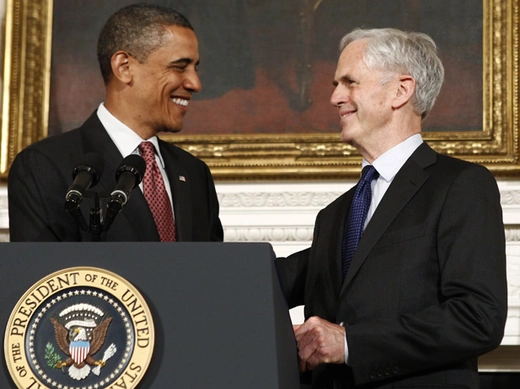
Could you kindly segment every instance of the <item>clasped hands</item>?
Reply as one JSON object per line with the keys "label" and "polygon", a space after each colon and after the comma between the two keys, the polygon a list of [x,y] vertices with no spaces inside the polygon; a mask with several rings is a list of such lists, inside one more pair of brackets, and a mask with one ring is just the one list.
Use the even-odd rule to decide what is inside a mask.
{"label": "clasped hands", "polygon": [[335,364],[345,363],[345,328],[341,326],[327,321],[315,316],[310,318],[300,325],[293,325],[293,328],[298,346],[299,368],[301,372],[308,370],[312,370],[319,365],[324,363]]}

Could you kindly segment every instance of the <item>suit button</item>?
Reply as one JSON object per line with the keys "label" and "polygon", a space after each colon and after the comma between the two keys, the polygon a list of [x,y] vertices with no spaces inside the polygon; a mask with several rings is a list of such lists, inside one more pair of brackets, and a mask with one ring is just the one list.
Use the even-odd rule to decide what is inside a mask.
{"label": "suit button", "polygon": [[378,377],[382,377],[383,375],[383,369],[378,369],[377,371],[377,375]]}
{"label": "suit button", "polygon": [[374,379],[376,376],[376,375],[375,371],[370,371],[369,375],[370,379]]}
{"label": "suit button", "polygon": [[391,370],[388,366],[387,368],[385,368],[384,372],[385,376],[389,376],[391,374]]}
{"label": "suit button", "polygon": [[394,366],[392,370],[392,371],[394,374],[398,374],[400,369],[399,368],[398,366]]}

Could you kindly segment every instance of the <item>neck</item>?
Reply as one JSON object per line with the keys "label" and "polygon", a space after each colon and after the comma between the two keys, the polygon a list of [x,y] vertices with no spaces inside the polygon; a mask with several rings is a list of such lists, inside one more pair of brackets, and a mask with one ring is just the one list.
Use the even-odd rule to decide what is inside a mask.
{"label": "neck", "polygon": [[125,103],[125,99],[119,99],[115,96],[113,94],[107,93],[106,99],[104,104],[106,109],[115,117],[133,131],[140,137],[145,140],[149,139],[156,135],[156,132],[152,129],[143,127],[137,117],[135,117],[127,113],[135,111],[128,108]]}
{"label": "neck", "polygon": [[354,144],[364,159],[371,163],[381,156],[383,154],[412,136],[421,133],[420,122],[418,126],[408,126],[390,129],[383,129],[377,132],[376,136],[367,140],[361,145]]}

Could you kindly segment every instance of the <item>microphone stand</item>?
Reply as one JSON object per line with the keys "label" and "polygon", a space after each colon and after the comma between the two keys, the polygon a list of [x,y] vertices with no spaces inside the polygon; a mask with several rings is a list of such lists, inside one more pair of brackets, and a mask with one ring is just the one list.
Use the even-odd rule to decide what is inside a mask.
{"label": "microphone stand", "polygon": [[101,210],[100,199],[97,192],[94,192],[93,199],[94,197],[94,207],[90,210],[89,231],[91,234],[92,240],[97,242],[101,241],[101,235],[104,229],[101,220]]}
{"label": "microphone stand", "polygon": [[[77,199],[67,200],[65,203],[65,209],[75,220],[81,230],[90,232],[91,237],[90,241],[97,242],[102,241],[101,237],[103,232],[107,230],[102,222],[102,213],[100,195],[96,192],[88,191],[82,196],[84,197],[93,198],[94,203],[94,207],[89,210],[89,223],[88,227],[80,208],[81,199]],[[110,197],[110,195],[101,195],[102,198]]]}
{"label": "microphone stand", "polygon": [[81,212],[79,204],[81,202],[76,200],[78,199],[68,199],[65,203],[65,208],[66,212],[70,214],[74,218],[76,222],[83,231],[87,231],[88,227],[84,218]]}

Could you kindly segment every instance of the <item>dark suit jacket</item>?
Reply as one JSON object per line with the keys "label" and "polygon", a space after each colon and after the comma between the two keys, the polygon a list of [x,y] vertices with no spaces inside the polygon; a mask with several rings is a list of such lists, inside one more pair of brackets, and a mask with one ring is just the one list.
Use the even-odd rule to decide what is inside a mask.
{"label": "dark suit jacket", "polygon": [[313,371],[313,388],[348,388],[365,384],[367,388],[478,388],[477,357],[497,347],[503,336],[507,307],[505,241],[500,198],[495,179],[485,167],[437,154],[427,144],[422,144],[399,171],[380,203],[361,239],[345,281],[341,280],[341,243],[347,214],[355,188],[347,192],[320,212],[317,219],[311,248],[277,261],[278,271],[290,306],[305,304],[305,317],[318,316],[334,323],[344,322],[350,356],[349,365],[321,365]]}
{"label": "dark suit jacket", "polygon": [[[83,155],[90,152],[97,152],[104,160],[104,170],[99,182],[92,190],[101,193],[110,193],[116,185],[115,173],[123,158],[95,113],[79,128],[56,136],[47,138],[24,149],[15,159],[9,173],[8,186],[10,233],[11,241],[89,241],[92,235],[79,229],[75,219],[64,210],[65,195],[73,180],[72,171],[82,160]],[[160,140],[159,145],[170,183],[174,206],[178,241],[223,241],[223,232],[219,216],[219,206],[213,180],[207,165],[184,150]],[[105,237],[107,241],[158,241],[159,237],[153,218],[143,194],[138,187],[131,192],[129,201],[114,221]],[[93,199],[84,197],[80,207],[88,225],[90,211],[95,205]]]}

